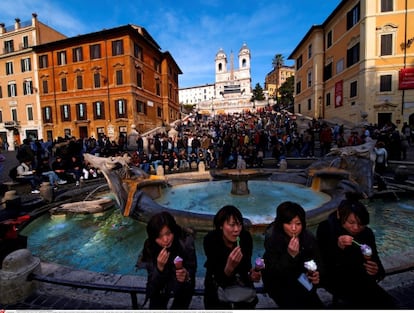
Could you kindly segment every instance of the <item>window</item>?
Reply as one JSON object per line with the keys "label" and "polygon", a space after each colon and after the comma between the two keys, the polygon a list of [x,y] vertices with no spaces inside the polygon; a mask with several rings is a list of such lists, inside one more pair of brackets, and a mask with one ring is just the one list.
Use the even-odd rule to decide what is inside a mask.
{"label": "window", "polygon": [[157,117],[161,118],[162,116],[162,108],[161,107],[157,107]]}
{"label": "window", "polygon": [[332,62],[330,63],[326,65],[325,64],[324,71],[324,81],[325,81],[331,78],[332,76]]}
{"label": "window", "polygon": [[3,113],[0,109],[0,123],[3,123],[3,114],[1,113]]}
{"label": "window", "polygon": [[331,47],[333,42],[332,30],[330,30],[327,34],[326,42],[327,44],[327,48]]}
{"label": "window", "polygon": [[104,109],[104,103],[102,101],[98,101],[93,103],[94,118],[95,120],[99,119],[103,119],[105,118]]}
{"label": "window", "polygon": [[66,51],[60,51],[58,52],[57,53],[57,61],[58,65],[65,65],[67,64]]}
{"label": "window", "polygon": [[381,75],[380,78],[380,92],[387,92],[392,91],[392,75]]}
{"label": "window", "polygon": [[357,81],[354,81],[350,83],[350,98],[356,97],[357,95]]}
{"label": "window", "polygon": [[45,108],[44,106],[43,113],[43,122],[46,123],[51,123],[53,122],[52,115],[52,108],[50,106],[46,106]]}
{"label": "window", "polygon": [[2,88],[0,85],[0,99],[3,98],[2,92]]}
{"label": "window", "polygon": [[311,111],[312,109],[312,103],[311,99],[308,99],[307,101],[308,111]]}
{"label": "window", "polygon": [[76,78],[77,89],[83,89],[83,79],[82,75],[77,75]]}
{"label": "window", "polygon": [[47,80],[43,80],[42,83],[42,89],[44,94],[48,94],[48,82]]}
{"label": "window", "polygon": [[63,92],[67,91],[67,81],[66,77],[62,77],[61,80],[61,91]]}
{"label": "window", "polygon": [[146,113],[145,104],[143,101],[137,100],[136,101],[136,111],[139,113]]}
{"label": "window", "polygon": [[301,56],[297,58],[296,63],[296,69],[299,70],[302,66],[303,65],[302,58],[302,54]]}
{"label": "window", "polygon": [[32,81],[28,80],[27,80],[23,82],[23,91],[24,95],[31,95],[33,92],[33,88]]}
{"label": "window", "polygon": [[12,120],[16,122],[18,121],[17,109],[15,108],[14,108],[11,110]]}
{"label": "window", "polygon": [[325,97],[325,104],[326,106],[330,106],[331,104],[331,94],[329,93],[327,93]]}
{"label": "window", "polygon": [[117,70],[116,73],[116,84],[118,85],[122,85],[123,83],[123,74],[122,70]]}
{"label": "window", "polygon": [[6,62],[6,75],[10,75],[14,73],[13,68],[13,62]]}
{"label": "window", "polygon": [[161,95],[161,87],[160,80],[158,79],[156,79],[156,95],[159,96]]}
{"label": "window", "polygon": [[73,61],[74,62],[78,62],[83,61],[83,54],[82,47],[76,47],[78,48],[73,48],[72,51],[73,57],[72,55]]}
{"label": "window", "polygon": [[137,85],[138,87],[142,87],[142,73],[141,71],[137,71],[136,80],[137,78]]}
{"label": "window", "polygon": [[126,117],[126,100],[124,99],[120,99],[115,101],[116,111],[116,117],[118,118],[122,118]]}
{"label": "window", "polygon": [[300,81],[296,83],[296,94],[302,93],[301,92],[301,82]]}
{"label": "window", "polygon": [[112,54],[113,56],[122,55],[124,53],[123,46],[123,41],[121,40],[114,40],[116,41],[112,41]]}
{"label": "window", "polygon": [[62,121],[71,121],[71,113],[70,106],[69,104],[65,104],[61,106],[61,117]]}
{"label": "window", "polygon": [[360,21],[360,4],[359,2],[356,6],[347,13],[347,31]]}
{"label": "window", "polygon": [[29,47],[29,40],[28,36],[23,36],[22,41],[23,49],[25,49]]}
{"label": "window", "polygon": [[138,44],[134,43],[134,55],[138,60],[143,61],[143,51],[142,49]]}
{"label": "window", "polygon": [[154,60],[154,70],[158,73],[162,72],[161,71],[161,65],[159,61],[155,59]]}
{"label": "window", "polygon": [[100,88],[101,86],[101,82],[100,73],[94,73],[94,77],[93,75],[94,81],[94,87],[96,88]]}
{"label": "window", "polygon": [[311,87],[312,85],[312,73],[310,70],[307,74],[307,87]]}
{"label": "window", "polygon": [[381,48],[380,55],[382,56],[391,55],[393,54],[392,47],[393,35],[391,34],[383,34],[385,35],[381,35]]}
{"label": "window", "polygon": [[29,58],[25,58],[21,60],[21,71],[24,72],[31,71],[31,59]]}
{"label": "window", "polygon": [[16,83],[13,82],[8,84],[8,97],[13,97],[17,96],[17,94]]}
{"label": "window", "polygon": [[353,65],[358,62],[359,62],[360,54],[360,44],[358,43],[351,48],[347,50],[347,67],[349,67]]}
{"label": "window", "polygon": [[77,111],[77,120],[85,120],[87,119],[86,104],[84,103],[79,103],[76,105]]}
{"label": "window", "polygon": [[44,68],[48,67],[48,56],[46,55],[40,55],[39,58],[39,66],[40,68]]}
{"label": "window", "polygon": [[5,53],[9,53],[14,52],[14,44],[13,40],[9,40],[4,42],[4,49]]}
{"label": "window", "polygon": [[311,43],[308,47],[308,59],[311,59],[312,55],[312,45]]}
{"label": "window", "polygon": [[388,12],[393,11],[393,0],[381,0],[381,12]]}
{"label": "window", "polygon": [[101,58],[101,45],[99,44],[95,44],[90,46],[90,59],[97,59]]}
{"label": "window", "polygon": [[344,68],[344,60],[343,58],[339,60],[338,60],[336,64],[336,74],[338,74],[342,72]]}
{"label": "window", "polygon": [[33,113],[33,108],[30,106],[28,106],[27,109],[27,118],[29,121],[33,121],[34,120]]}

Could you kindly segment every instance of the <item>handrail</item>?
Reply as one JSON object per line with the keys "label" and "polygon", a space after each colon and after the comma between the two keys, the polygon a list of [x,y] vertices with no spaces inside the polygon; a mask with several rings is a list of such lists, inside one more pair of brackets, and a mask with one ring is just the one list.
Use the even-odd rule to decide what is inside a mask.
{"label": "handrail", "polygon": [[[74,281],[33,273],[30,273],[27,279],[30,281],[35,280],[41,282],[53,284],[70,287],[85,289],[97,290],[124,293],[129,293],[131,297],[132,309],[138,309],[142,308],[138,305],[137,294],[146,294],[146,287],[133,286],[119,285],[114,285],[94,283]],[[195,288],[193,295],[196,296],[204,296],[204,288]],[[265,292],[263,287],[255,287],[257,294],[264,294]]]}
{"label": "handrail", "polygon": [[[58,278],[34,273],[30,273],[27,279],[30,281],[35,280],[41,282],[76,288],[97,290],[124,293],[130,293],[131,299],[132,309],[143,309],[138,304],[137,294],[146,294],[146,287],[119,285],[100,284],[84,282],[74,281]],[[385,276],[390,276],[403,273],[409,271],[414,270],[414,264],[406,267],[391,269],[385,272]],[[193,296],[204,296],[204,288],[195,288]],[[256,286],[255,289],[257,294],[262,294],[266,293],[266,292],[263,286]]]}

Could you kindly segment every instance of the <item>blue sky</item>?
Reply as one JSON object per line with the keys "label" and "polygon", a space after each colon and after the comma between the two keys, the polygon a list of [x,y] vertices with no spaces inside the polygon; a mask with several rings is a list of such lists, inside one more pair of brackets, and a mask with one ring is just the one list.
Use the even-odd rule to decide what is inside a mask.
{"label": "blue sky", "polygon": [[[286,65],[292,65],[293,61],[287,59],[290,54],[312,25],[322,23],[342,0],[311,1],[307,0],[174,0],[51,0],[0,0],[0,21],[7,26],[13,25],[16,17],[24,21],[30,20],[33,12],[37,13],[39,20],[69,37],[133,23],[143,27],[150,33],[160,46],[162,51],[170,51],[183,73],[179,78],[180,88],[206,84],[214,82],[214,60],[217,52],[221,47],[229,57],[232,51],[237,61],[237,54],[244,42],[251,50],[251,58],[252,88],[258,83],[263,87],[266,74],[272,70],[272,58],[279,53],[284,56]],[[239,66],[235,60],[235,67]]]}

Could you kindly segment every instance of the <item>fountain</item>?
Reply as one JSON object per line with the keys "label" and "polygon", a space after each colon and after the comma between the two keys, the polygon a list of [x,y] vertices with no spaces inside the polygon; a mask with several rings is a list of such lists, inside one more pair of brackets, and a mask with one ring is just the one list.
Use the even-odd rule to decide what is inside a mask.
{"label": "fountain", "polygon": [[212,177],[218,179],[230,179],[232,182],[231,194],[240,196],[244,195],[248,195],[250,192],[248,186],[248,181],[260,177],[271,176],[271,173],[267,173],[263,171],[255,169],[239,169],[229,170],[224,170],[212,171]]}
{"label": "fountain", "polygon": [[[190,184],[180,189],[166,188],[152,197],[140,187],[151,185],[158,188],[164,181],[158,176],[148,175],[140,170],[130,166],[128,156],[105,158],[85,154],[85,160],[103,173],[123,215],[145,223],[157,211],[169,210],[180,225],[191,225],[194,229],[204,231],[211,229],[213,216],[219,207],[229,203],[235,203],[235,198],[228,198],[226,203],[217,203],[211,204],[207,202],[216,196],[223,198],[222,190],[228,186],[221,187],[214,192],[211,191],[214,182],[199,183],[199,190],[193,193],[190,189],[198,184]],[[248,186],[249,181],[258,179],[269,178],[273,173],[257,169],[236,169],[234,170],[224,170],[211,172],[211,176],[216,179],[232,181],[231,196],[241,196],[247,200],[247,204],[241,204],[245,216],[249,216],[249,208],[262,208],[259,204],[263,203],[267,205],[260,214],[266,213],[266,219],[252,222],[251,218],[245,218],[245,225],[256,230],[262,229],[274,218],[277,201],[281,201],[284,192],[285,200],[296,198],[299,193],[308,195],[301,203],[308,209],[310,217],[335,208],[337,199],[328,193],[322,193],[298,184],[294,185],[286,183],[280,184],[260,180],[262,185],[257,188],[258,204],[248,203],[255,195],[251,195]],[[197,201],[202,204],[200,210],[195,209]],[[312,197],[319,200],[306,204]],[[206,190],[208,194],[203,200],[202,196]],[[187,206],[182,205],[186,200],[190,201]],[[280,194],[273,194],[279,190]],[[178,198],[178,203],[173,201]],[[259,194],[260,190],[265,194]],[[290,190],[285,186],[290,186]],[[264,201],[265,197],[269,199]],[[180,196],[176,197],[179,192]]]}

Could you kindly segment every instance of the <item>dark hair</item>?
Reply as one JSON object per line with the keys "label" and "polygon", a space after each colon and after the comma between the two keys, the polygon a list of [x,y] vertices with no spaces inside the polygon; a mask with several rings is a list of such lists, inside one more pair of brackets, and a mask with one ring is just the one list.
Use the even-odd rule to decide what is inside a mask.
{"label": "dark hair", "polygon": [[235,221],[239,223],[243,226],[243,218],[241,212],[235,206],[231,205],[228,205],[224,206],[218,211],[214,217],[213,223],[216,230],[220,230],[220,229],[223,225],[225,221],[229,221],[231,217],[233,217]]}
{"label": "dark hair", "polygon": [[281,229],[283,229],[283,224],[288,223],[294,218],[298,216],[302,224],[302,233],[306,228],[306,215],[305,211],[302,206],[297,203],[289,201],[285,201],[280,204],[279,205],[276,210],[276,215],[275,222],[277,227]]}
{"label": "dark hair", "polygon": [[360,224],[364,225],[368,225],[370,220],[368,211],[364,204],[358,200],[363,199],[363,195],[359,193],[348,192],[345,199],[341,201],[338,207],[338,217],[342,225],[347,219],[352,212],[358,220]]}
{"label": "dark hair", "polygon": [[180,228],[177,224],[174,218],[170,213],[166,211],[162,211],[162,212],[154,214],[149,221],[147,225],[146,229],[148,236],[149,241],[152,243],[157,239],[163,227],[167,226],[171,231],[174,235],[176,239],[180,233]]}

